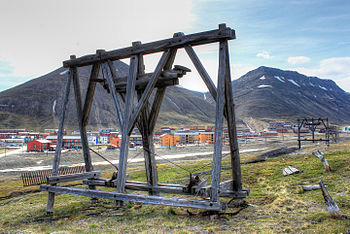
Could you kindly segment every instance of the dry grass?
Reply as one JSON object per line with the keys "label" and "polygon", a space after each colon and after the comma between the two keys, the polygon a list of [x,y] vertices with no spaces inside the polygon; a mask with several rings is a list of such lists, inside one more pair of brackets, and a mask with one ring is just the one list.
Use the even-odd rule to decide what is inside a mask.
{"label": "dry grass", "polygon": [[[291,232],[344,233],[350,229],[350,219],[337,220],[330,218],[325,206],[321,190],[302,193],[301,186],[305,184],[316,184],[321,178],[328,186],[328,191],[337,203],[343,215],[350,216],[350,155],[349,142],[332,145],[328,150],[326,157],[333,170],[332,172],[325,172],[322,163],[310,153],[314,148],[308,148],[306,153],[301,152],[268,160],[260,163],[242,165],[243,185],[251,190],[251,195],[245,200],[251,205],[234,216],[229,215],[238,209],[228,209],[226,214],[220,215],[218,219],[211,220],[206,216],[201,216],[198,210],[190,209],[191,216],[184,208],[165,207],[150,205],[136,206],[139,204],[128,204],[122,208],[115,207],[112,201],[102,200],[96,204],[91,204],[89,198],[66,195],[57,195],[55,203],[54,213],[52,217],[46,216],[45,211],[47,199],[47,193],[30,193],[0,200],[0,231],[63,232],[91,232],[95,233],[116,232],[177,232],[181,233],[198,232],[208,233],[212,232]],[[172,165],[162,163],[159,167],[159,181],[164,182],[184,182],[188,175],[180,169]],[[17,179],[3,178],[0,182],[0,192],[1,196],[21,190],[21,182]],[[303,173],[285,177],[282,174],[282,169],[289,164],[303,170]],[[141,166],[128,170],[132,180],[145,180],[144,172]],[[198,162],[181,163],[187,168],[193,170],[209,160],[204,159]],[[228,169],[222,172],[223,180],[230,177]],[[109,177],[112,171],[105,171],[102,176]],[[223,164],[228,165],[229,161],[225,159]]]}

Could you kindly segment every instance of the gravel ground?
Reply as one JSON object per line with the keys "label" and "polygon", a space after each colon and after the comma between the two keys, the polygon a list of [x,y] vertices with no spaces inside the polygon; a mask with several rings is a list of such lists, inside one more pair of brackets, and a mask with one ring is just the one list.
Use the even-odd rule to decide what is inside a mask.
{"label": "gravel ground", "polygon": [[[42,167],[42,169],[51,168],[54,156],[54,153],[33,153],[21,152],[21,153],[0,158],[0,175],[19,175],[21,171],[13,172],[3,172],[7,169],[22,168],[22,169],[30,167]],[[269,151],[285,147],[297,147],[296,137],[284,136],[284,139],[280,138],[275,138],[265,139],[248,143],[240,143],[239,145],[241,157],[243,158],[250,155],[260,155]],[[166,158],[168,155],[179,155],[191,153],[198,153],[199,155],[184,157],[178,159],[174,158],[170,160],[194,160],[205,157],[210,157],[210,154],[204,155],[204,152],[213,152],[213,145],[191,145],[184,147],[176,147],[172,148],[156,147],[156,154]],[[71,165],[83,163],[82,150],[78,150],[76,151],[70,151],[62,152],[60,165]],[[109,160],[117,160],[119,155],[119,150],[98,150],[99,153]],[[132,161],[138,158],[143,158],[143,153],[142,149],[129,149],[129,160]],[[93,163],[98,162],[103,162],[104,160],[91,151],[91,154]],[[100,165],[94,167],[98,170],[112,169],[113,167],[109,165]],[[138,166],[143,164],[143,162],[139,160],[139,162],[130,162],[129,166]],[[308,145],[312,145],[312,143],[307,142],[303,143],[303,148],[307,148]],[[224,144],[223,151],[229,151],[229,146]],[[166,160],[158,160],[158,162],[166,162]]]}

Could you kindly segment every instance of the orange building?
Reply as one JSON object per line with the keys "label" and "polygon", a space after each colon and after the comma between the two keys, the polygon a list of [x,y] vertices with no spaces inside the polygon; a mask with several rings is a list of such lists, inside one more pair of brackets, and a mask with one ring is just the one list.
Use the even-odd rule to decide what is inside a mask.
{"label": "orange building", "polygon": [[111,145],[115,147],[120,148],[121,144],[121,138],[110,138],[109,142],[110,142]]}
{"label": "orange building", "polygon": [[200,138],[199,137],[199,133],[197,132],[175,132],[174,135],[174,139],[175,137],[176,144],[192,144],[199,143]]}
{"label": "orange building", "polygon": [[200,132],[199,134],[199,138],[201,143],[206,143],[213,144],[214,142],[215,136],[214,138],[215,134],[214,132]]}
{"label": "orange building", "polygon": [[160,136],[161,142],[161,146],[167,147],[176,146],[176,142],[175,138],[173,134],[164,134]]}

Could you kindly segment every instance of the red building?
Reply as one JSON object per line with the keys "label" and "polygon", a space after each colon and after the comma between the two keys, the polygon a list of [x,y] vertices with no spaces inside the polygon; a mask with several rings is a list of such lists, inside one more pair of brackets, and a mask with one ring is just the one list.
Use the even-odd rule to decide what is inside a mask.
{"label": "red building", "polygon": [[37,152],[42,152],[49,149],[51,141],[45,140],[34,140],[32,141],[27,143],[27,151],[30,152],[34,151]]}
{"label": "red building", "polygon": [[[63,136],[63,148],[69,149],[76,148],[74,149],[82,148],[80,136]],[[49,136],[45,139],[48,140],[50,140],[52,143],[52,147],[54,148],[56,147],[57,137],[58,136]]]}

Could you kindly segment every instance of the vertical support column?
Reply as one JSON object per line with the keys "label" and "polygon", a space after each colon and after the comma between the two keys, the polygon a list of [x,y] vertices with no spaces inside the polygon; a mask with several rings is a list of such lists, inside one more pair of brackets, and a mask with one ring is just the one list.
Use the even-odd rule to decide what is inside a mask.
{"label": "vertical support column", "polygon": [[[133,55],[130,59],[130,63],[129,74],[127,83],[127,87],[125,101],[125,108],[124,119],[122,127],[122,137],[120,153],[118,170],[117,181],[117,192],[121,193],[125,193],[125,182],[126,178],[127,160],[129,145],[130,132],[129,134],[130,117],[132,112],[135,93],[135,88],[138,69],[138,57]],[[117,201],[117,205],[123,205],[122,201]]]}
{"label": "vertical support column", "polygon": [[314,118],[311,119],[312,129],[312,140],[314,144],[315,142],[315,129],[316,127],[314,122]]}
{"label": "vertical support column", "polygon": [[[83,118],[82,107],[81,94],[79,81],[76,67],[70,69],[71,74],[72,72],[75,97],[76,102],[77,116],[79,124],[80,134],[83,151],[83,155],[85,164],[86,171],[88,172],[93,170],[89,149],[85,126],[83,124]],[[71,59],[75,59],[75,55],[71,56]]]}
{"label": "vertical support column", "polygon": [[[65,88],[64,98],[62,104],[62,110],[61,114],[60,121],[57,138],[55,155],[54,156],[54,160],[52,170],[52,176],[57,176],[58,174],[59,165],[60,161],[61,151],[63,140],[64,125],[66,108],[69,98],[70,88],[72,79],[72,75],[69,71],[66,83]],[[53,212],[54,201],[55,197],[55,193],[51,192],[49,192],[48,197],[48,201],[46,211],[48,214],[52,214]]]}
{"label": "vertical support column", "polygon": [[298,145],[299,151],[301,149],[301,145],[300,132],[301,128],[300,123],[300,119],[297,120],[297,124],[298,138]]}
{"label": "vertical support column", "polygon": [[229,51],[228,44],[227,40],[220,43],[220,48],[223,47],[225,48],[226,59],[225,64],[226,64],[225,85],[225,114],[227,121],[229,135],[230,143],[231,164],[232,168],[232,191],[239,191],[242,189],[241,176],[240,158],[238,144],[237,139],[237,135],[235,115],[234,104],[233,99],[231,79],[230,70]]}
{"label": "vertical support column", "polygon": [[[150,128],[148,121],[150,115],[150,111],[149,100],[141,112],[140,116],[137,122],[138,127],[142,136],[142,141],[144,154],[146,174],[147,180],[148,185],[152,186],[156,186],[158,183],[158,176],[156,164],[154,148],[153,139],[153,132]],[[143,57],[140,53],[138,56],[138,75],[142,75],[145,74],[145,67]],[[159,195],[159,193],[154,191],[153,192],[151,188],[149,191],[149,195]],[[142,96],[142,91],[138,90],[137,96],[139,101]],[[137,46],[141,45],[141,42],[134,42],[132,46]],[[157,94],[155,98],[157,98]]]}
{"label": "vertical support column", "polygon": [[327,136],[326,134],[327,141],[327,145],[329,148],[330,142],[330,129],[329,124],[328,117],[326,118],[327,128],[326,132]]}
{"label": "vertical support column", "polygon": [[220,43],[219,56],[219,61],[218,82],[217,89],[216,110],[215,133],[214,151],[212,168],[211,185],[211,195],[210,197],[211,201],[216,202],[219,200],[219,189],[221,169],[222,149],[222,141],[224,112],[225,98],[225,78],[227,70],[226,69],[226,55],[225,50],[224,43]]}
{"label": "vertical support column", "polygon": [[85,101],[83,111],[83,126],[87,127],[90,112],[92,104],[96,86],[96,82],[92,81],[97,78],[100,69],[100,65],[101,64],[97,63],[92,66],[91,74],[90,75],[89,82],[85,98]]}

